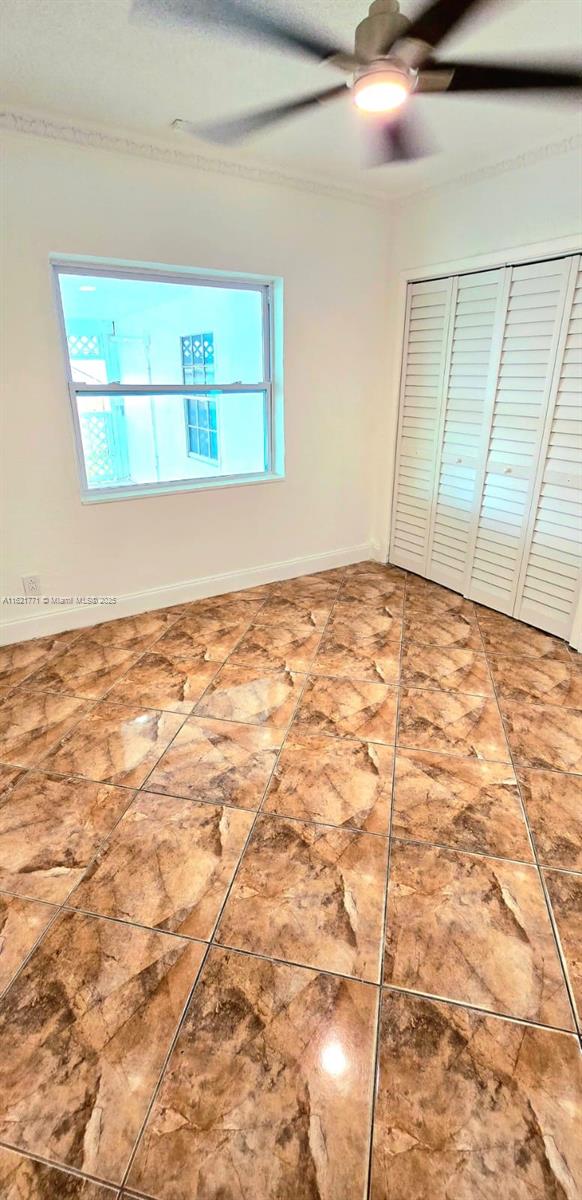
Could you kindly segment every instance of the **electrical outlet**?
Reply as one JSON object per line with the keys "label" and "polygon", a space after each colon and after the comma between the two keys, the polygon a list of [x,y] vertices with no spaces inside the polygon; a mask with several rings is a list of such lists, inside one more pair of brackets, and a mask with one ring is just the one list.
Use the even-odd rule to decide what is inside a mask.
{"label": "electrical outlet", "polygon": [[41,597],[41,585],[40,576],[36,575],[31,575],[22,577],[22,582],[24,594],[25,596],[34,597]]}

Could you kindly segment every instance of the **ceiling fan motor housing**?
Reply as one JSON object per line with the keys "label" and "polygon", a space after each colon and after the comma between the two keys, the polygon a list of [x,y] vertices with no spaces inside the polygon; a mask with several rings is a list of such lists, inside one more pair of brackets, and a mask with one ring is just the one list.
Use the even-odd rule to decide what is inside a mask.
{"label": "ceiling fan motor housing", "polygon": [[398,39],[404,37],[410,24],[409,20],[400,13],[398,0],[373,0],[369,10],[369,14],[357,27],[355,37],[355,53],[363,61],[372,61],[382,56],[384,47],[390,45]]}

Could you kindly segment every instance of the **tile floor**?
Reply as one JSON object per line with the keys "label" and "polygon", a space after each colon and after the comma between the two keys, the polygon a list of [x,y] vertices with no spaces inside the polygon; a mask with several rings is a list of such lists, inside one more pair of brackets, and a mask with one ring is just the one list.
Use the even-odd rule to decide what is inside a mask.
{"label": "tile floor", "polygon": [[0,1193],[4,1200],[109,1200],[136,1195],[171,1200],[578,1200],[582,1193],[582,718],[582,661],[562,642],[395,568],[365,563],[4,648],[0,653],[0,1053]]}

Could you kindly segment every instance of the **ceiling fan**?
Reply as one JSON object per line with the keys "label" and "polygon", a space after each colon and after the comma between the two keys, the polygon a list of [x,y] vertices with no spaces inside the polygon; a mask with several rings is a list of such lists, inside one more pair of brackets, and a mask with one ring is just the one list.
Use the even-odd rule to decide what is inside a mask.
{"label": "ceiling fan", "polygon": [[480,0],[433,0],[412,22],[400,13],[398,0],[373,0],[367,17],[356,28],[354,52],[338,47],[333,39],[287,17],[273,15],[250,0],[134,0],[132,13],[135,19],[156,19],[167,25],[192,28],[203,26],[272,43],[309,56],[344,72],[348,78],[336,86],[266,109],[250,112],[234,119],[202,125],[178,118],[172,126],[215,142],[231,144],[259,130],[312,107],[349,96],[365,120],[369,165],[416,159],[428,151],[428,145],[409,110],[409,101],[417,94],[456,92],[508,91],[582,88],[582,75],[572,70],[436,60],[433,52]]}

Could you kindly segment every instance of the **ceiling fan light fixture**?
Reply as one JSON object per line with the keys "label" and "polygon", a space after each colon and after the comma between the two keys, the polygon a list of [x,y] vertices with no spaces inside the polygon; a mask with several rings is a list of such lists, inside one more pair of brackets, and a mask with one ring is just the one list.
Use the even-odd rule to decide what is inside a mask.
{"label": "ceiling fan light fixture", "polygon": [[368,69],[364,71],[355,78],[353,86],[353,97],[356,107],[362,111],[373,114],[384,114],[397,111],[408,98],[412,90],[413,78],[403,70],[388,66],[375,65],[372,70]]}

